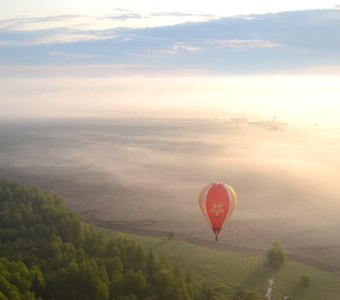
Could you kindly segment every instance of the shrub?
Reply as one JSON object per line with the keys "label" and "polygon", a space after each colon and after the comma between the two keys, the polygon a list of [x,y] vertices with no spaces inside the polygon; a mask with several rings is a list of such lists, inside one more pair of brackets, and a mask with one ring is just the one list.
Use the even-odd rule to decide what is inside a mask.
{"label": "shrub", "polygon": [[172,231],[169,231],[167,235],[167,236],[170,240],[174,239],[175,235],[176,234]]}
{"label": "shrub", "polygon": [[275,242],[272,247],[272,248],[267,251],[267,259],[270,265],[275,269],[279,269],[284,262],[286,258],[286,255],[284,251],[282,250],[277,242]]}
{"label": "shrub", "polygon": [[302,286],[305,287],[309,286],[310,284],[310,280],[309,276],[305,275],[301,275],[301,280],[300,278],[301,282],[300,280]]}

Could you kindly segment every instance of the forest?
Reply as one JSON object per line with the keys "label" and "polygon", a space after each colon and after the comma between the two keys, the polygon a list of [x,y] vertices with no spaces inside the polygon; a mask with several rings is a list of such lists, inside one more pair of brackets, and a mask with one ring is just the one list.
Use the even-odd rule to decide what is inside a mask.
{"label": "forest", "polygon": [[77,214],[65,208],[63,199],[56,194],[43,191],[33,187],[27,188],[14,181],[6,180],[0,180],[0,299],[22,299],[26,300],[41,299],[96,299],[100,300],[111,299],[123,300],[144,299],[154,300],[219,299],[258,299],[254,292],[226,286],[212,286],[208,284],[198,285],[191,278],[190,274],[185,274],[171,265],[166,255],[155,255],[151,249],[147,251],[133,240],[124,238],[109,238],[99,229],[82,222]]}

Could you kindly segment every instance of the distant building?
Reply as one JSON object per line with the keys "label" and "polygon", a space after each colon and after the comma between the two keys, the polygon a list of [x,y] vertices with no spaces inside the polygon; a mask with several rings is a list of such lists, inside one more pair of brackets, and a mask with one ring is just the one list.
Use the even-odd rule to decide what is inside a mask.
{"label": "distant building", "polygon": [[288,123],[279,121],[277,121],[275,117],[274,120],[270,121],[249,121],[248,118],[238,117],[233,117],[229,119],[231,120],[224,122],[227,124],[232,127],[239,127],[254,126],[272,130],[283,130],[287,128],[288,127]]}
{"label": "distant building", "polygon": [[234,126],[238,126],[236,127],[243,126],[248,126],[249,122],[247,118],[244,118],[232,117],[229,122],[227,122],[229,125]]}
{"label": "distant building", "polygon": [[254,122],[249,122],[249,125],[260,127],[273,130],[283,130],[287,128],[288,127],[288,123],[284,122],[276,121],[256,121]]}

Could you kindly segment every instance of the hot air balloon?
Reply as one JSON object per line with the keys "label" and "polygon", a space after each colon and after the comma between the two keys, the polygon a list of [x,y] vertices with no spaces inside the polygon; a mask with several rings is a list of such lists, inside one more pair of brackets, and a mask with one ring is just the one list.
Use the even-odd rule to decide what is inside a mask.
{"label": "hot air balloon", "polygon": [[204,188],[201,192],[199,197],[199,201],[200,207],[204,216],[205,216],[215,235],[215,241],[218,241],[218,235],[222,229],[224,222],[229,218],[233,211],[235,207],[236,203],[236,194],[234,190],[228,185],[224,183],[215,182],[217,183],[212,183]]}

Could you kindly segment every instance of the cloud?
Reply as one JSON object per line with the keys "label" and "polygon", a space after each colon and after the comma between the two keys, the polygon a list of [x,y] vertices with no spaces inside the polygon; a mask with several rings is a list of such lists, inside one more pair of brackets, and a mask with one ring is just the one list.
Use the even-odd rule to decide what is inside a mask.
{"label": "cloud", "polygon": [[207,41],[206,44],[215,45],[219,47],[230,48],[238,49],[253,48],[273,48],[282,47],[282,45],[268,41],[264,40],[257,39],[251,40],[243,40],[233,39],[231,40],[225,40]]}
{"label": "cloud", "polygon": [[92,55],[87,54],[83,54],[77,53],[79,54],[73,54],[58,52],[50,52],[49,55],[53,57],[64,58],[62,59],[71,60],[82,60],[87,59],[92,57]]}
{"label": "cloud", "polygon": [[202,50],[202,48],[192,45],[179,42],[177,42],[169,46],[164,49],[155,49],[138,52],[133,53],[132,55],[138,57],[150,57],[148,58],[157,57],[159,58],[169,56],[174,56],[184,54],[192,54],[198,52]]}
{"label": "cloud", "polygon": [[[328,10],[288,12],[273,14],[230,17],[202,22],[192,22],[168,26],[140,28],[111,27],[116,21],[110,19],[103,29],[83,29],[91,26],[77,24],[63,27],[34,30],[11,29],[0,27],[0,59],[10,65],[18,65],[22,64],[41,65],[70,64],[72,60],[85,65],[130,65],[147,67],[153,69],[175,70],[182,69],[196,69],[220,73],[296,72],[303,70],[319,68],[325,66],[340,64],[338,52],[340,45],[338,34],[340,26],[340,10]],[[129,22],[128,17],[141,17],[125,10],[121,15],[125,22]],[[51,20],[69,19],[77,16],[70,15],[51,18]],[[36,20],[39,25],[46,19]]]}
{"label": "cloud", "polygon": [[32,41],[30,45],[40,44],[44,45],[45,44],[63,44],[80,42],[85,41],[98,41],[113,38],[113,36],[106,36],[101,34],[95,33],[89,33],[83,32],[85,33],[77,32],[64,32],[62,33],[61,33],[49,36],[45,36],[38,39]]}
{"label": "cloud", "polygon": [[[75,64],[77,65],[68,64],[47,66],[27,65],[9,65],[4,61],[0,61],[0,79],[11,78],[21,79],[30,78],[64,78],[64,76],[77,78],[98,77],[102,78],[105,77],[128,76],[137,74],[141,75],[145,74],[145,70],[149,67],[145,65],[121,64],[103,65]],[[55,61],[58,60],[64,61],[75,60],[85,60],[91,57],[85,54],[77,53],[72,54],[60,52],[51,52],[47,54]],[[150,72],[155,71],[150,68]]]}
{"label": "cloud", "polygon": [[178,12],[157,12],[155,13],[150,13],[150,16],[155,17],[199,17],[212,18],[216,18],[216,16],[211,14],[197,14]]}
{"label": "cloud", "polygon": [[125,14],[108,15],[102,19],[106,19],[121,20],[135,19],[139,19],[144,18],[141,14],[133,13],[127,13]]}
{"label": "cloud", "polygon": [[191,45],[183,43],[177,43],[171,46],[171,50],[175,51],[176,52],[194,52],[192,53],[200,51],[201,49],[202,48]]}
{"label": "cloud", "polygon": [[55,22],[65,22],[65,20],[76,18],[85,17],[81,15],[59,15],[55,16],[49,16],[45,17],[29,18],[13,19],[11,20],[17,23],[36,23]]}
{"label": "cloud", "polygon": [[181,12],[172,11],[166,12],[154,12],[142,13],[144,14],[137,13],[132,10],[122,9],[114,9],[114,14],[107,15],[107,16],[103,18],[118,20],[123,19],[121,20],[128,19],[140,19],[157,18],[159,19],[164,17],[168,18],[179,19],[183,19],[185,23],[185,19],[189,20],[206,19],[212,19],[217,18],[216,15],[210,14],[187,13]]}
{"label": "cloud", "polygon": [[59,15],[57,16],[53,16],[34,18],[15,18],[4,20],[0,20],[0,29],[15,30],[34,30],[45,29],[65,27],[65,25],[69,23],[76,22],[76,20],[80,20],[85,18],[85,16],[79,15]]}
{"label": "cloud", "polygon": [[0,39],[0,47],[5,47],[10,45],[10,43],[6,41],[1,41]]}
{"label": "cloud", "polygon": [[49,35],[37,37],[31,39],[27,39],[20,41],[0,41],[0,46],[4,47],[33,46],[40,46],[52,44],[66,44],[84,41],[104,40],[106,38],[95,35],[87,34],[77,34],[65,32],[66,33],[61,33],[48,36]]}
{"label": "cloud", "polygon": [[21,17],[4,20],[0,20],[0,29],[15,30],[27,31],[48,29],[71,28],[81,30],[104,30],[110,28],[117,28],[121,27],[128,28],[142,28],[160,26],[165,26],[183,23],[191,21],[192,22],[205,21],[213,18],[215,16],[203,14],[190,14],[175,12],[153,13],[138,13],[132,10],[120,9],[113,9],[110,13],[98,13],[91,15],[79,15],[75,14],[61,15],[42,17]]}

